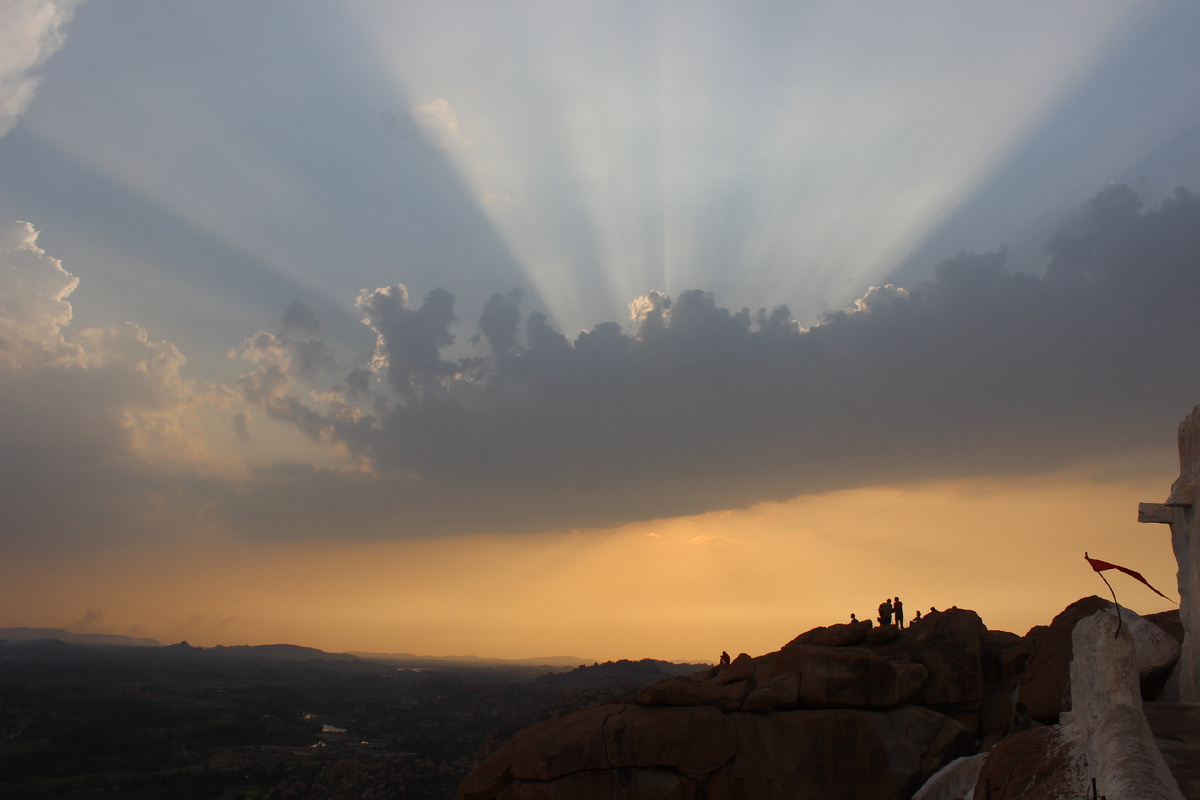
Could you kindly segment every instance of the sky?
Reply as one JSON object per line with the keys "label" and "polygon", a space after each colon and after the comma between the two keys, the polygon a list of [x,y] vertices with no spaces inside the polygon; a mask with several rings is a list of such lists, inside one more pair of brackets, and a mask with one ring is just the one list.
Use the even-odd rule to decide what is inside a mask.
{"label": "sky", "polygon": [[[1023,633],[1083,595],[1108,593],[1082,553],[1132,567],[1177,598],[1167,528],[1136,523],[1137,502],[1161,502],[1178,472],[1175,427],[1200,399],[1200,81],[1200,6],[1170,2],[948,3],[345,2],[162,3],[133,0],[0,0],[0,474],[0,623],[152,637],[204,646],[288,642],[334,650],[504,657],[659,658],[713,662],[721,650],[764,654],[813,626],[872,616],[883,597],[902,596],[908,609],[973,607],[989,626]],[[1137,583],[1116,581],[1120,601],[1145,614],[1172,607]]]}

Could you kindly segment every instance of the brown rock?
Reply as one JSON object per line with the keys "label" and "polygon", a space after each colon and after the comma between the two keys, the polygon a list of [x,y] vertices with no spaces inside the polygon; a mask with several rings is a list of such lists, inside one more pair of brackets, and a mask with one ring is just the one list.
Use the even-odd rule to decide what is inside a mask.
{"label": "brown rock", "polygon": [[1096,596],[1092,596],[1073,602],[1055,617],[1048,628],[1034,628],[1028,636],[1034,641],[1033,652],[1021,677],[1020,700],[1027,705],[1034,719],[1047,724],[1057,723],[1060,713],[1070,710],[1069,667],[1073,655],[1071,636],[1076,623],[1100,610],[1111,607],[1111,602]]}
{"label": "brown rock", "polygon": [[826,627],[818,627],[804,633],[792,640],[788,645],[806,644],[829,647],[837,647],[850,646],[861,642],[872,628],[874,624],[869,620],[862,620],[854,622],[841,624],[836,624]]}
{"label": "brown rock", "polygon": [[1034,648],[1034,640],[1027,636],[1021,638],[1017,645],[999,652],[996,656],[999,662],[999,675],[1005,680],[1019,677],[1027,667]]}
{"label": "brown rock", "polygon": [[885,744],[896,780],[908,792],[913,791],[949,762],[961,756],[974,752],[975,732],[948,716],[917,706],[905,706],[886,713],[873,712],[871,717]]}
{"label": "brown rock", "polygon": [[747,682],[743,681],[723,686],[713,681],[696,680],[689,675],[666,678],[642,690],[637,696],[636,700],[640,705],[661,706],[693,706],[698,705],[711,706],[724,711],[735,711],[739,709],[749,689]]}
{"label": "brown rock", "polygon": [[610,800],[615,797],[650,798],[657,800],[697,800],[697,784],[667,769],[645,768],[578,773],[548,782],[514,782],[499,796],[497,800]]}
{"label": "brown rock", "polygon": [[605,752],[603,725],[605,719],[626,709],[623,704],[605,704],[584,708],[562,717],[533,724],[523,729],[484,760],[460,785],[459,800],[480,800],[496,798],[515,780],[547,781],[571,773],[589,770],[607,770],[609,765]]}
{"label": "brown rock", "polygon": [[[692,797],[695,784],[682,778],[699,778],[717,770],[734,756],[735,730],[730,718],[711,707],[657,708],[612,704],[586,707],[560,718],[526,727],[489,757],[464,780],[459,791],[459,800],[480,800],[496,798],[573,798],[627,796],[674,798]],[[659,794],[614,795],[612,787],[632,783],[659,786]],[[677,780],[665,780],[668,771]],[[667,768],[647,771],[641,768]]]}
{"label": "brown rock", "polygon": [[956,706],[977,708],[986,694],[982,658],[982,640],[988,629],[975,612],[963,609],[951,609],[946,611],[929,613],[894,641],[886,644],[869,646],[872,651],[892,659],[910,661],[926,667],[929,676],[921,688],[907,702],[936,708]]}
{"label": "brown rock", "polygon": [[669,767],[690,778],[698,778],[714,771],[730,760],[734,755],[735,739],[734,725],[728,716],[711,707],[677,708],[627,706],[624,711],[604,717],[603,736],[610,767]]}
{"label": "brown rock", "polygon": [[772,711],[780,706],[780,698],[770,686],[764,686],[753,690],[747,697],[742,706],[742,711],[748,713],[764,713]]}
{"label": "brown rock", "polygon": [[871,798],[875,800],[888,800],[901,797],[882,741],[867,712],[837,709],[762,715],[735,715],[738,738],[737,753],[731,763],[713,775],[705,785],[706,797],[759,799],[810,798],[814,800],[836,800],[840,798]]}
{"label": "brown rock", "polygon": [[1180,614],[1179,609],[1172,609],[1167,611],[1159,612],[1145,616],[1144,618],[1160,627],[1179,643],[1182,645],[1184,636],[1184,632],[1180,618]]}
{"label": "brown rock", "polygon": [[899,638],[901,634],[900,629],[892,624],[871,629],[867,634],[866,639],[870,644],[884,644],[895,640]]}
{"label": "brown rock", "polygon": [[748,679],[754,673],[754,660],[747,653],[741,653],[731,664],[720,670],[712,680],[719,685],[724,685]]}
{"label": "brown rock", "polygon": [[815,800],[884,800],[909,796],[913,788],[955,756],[970,739],[971,733],[939,713],[912,707],[885,712],[871,712],[837,709],[758,715],[735,714],[738,740],[736,757],[704,784],[705,798],[721,798],[800,798]]}
{"label": "brown rock", "polygon": [[609,768],[602,728],[606,719],[625,710],[624,704],[603,704],[585,708],[555,719],[532,725],[522,730],[492,757],[507,749],[509,753],[510,771],[515,779],[547,781],[574,772]]}
{"label": "brown rock", "polygon": [[1014,707],[1013,695],[1019,679],[1013,678],[1008,681],[1002,681],[990,685],[980,710],[979,734],[983,741],[982,748],[988,749],[1009,733],[1013,725]]}
{"label": "brown rock", "polygon": [[812,708],[835,707],[880,709],[892,707],[906,701],[919,688],[925,677],[923,668],[912,664],[900,667],[873,653],[857,648],[842,648],[834,649],[811,645],[791,645],[783,650],[764,656],[757,660],[755,679],[761,686],[783,675],[792,674],[799,676],[796,699],[797,706]]}
{"label": "brown rock", "polygon": [[1070,755],[1070,749],[1061,737],[1061,728],[1053,726],[1035,729],[1013,734],[1002,740],[992,749],[977,779],[975,796],[979,798],[989,797],[993,800],[1053,800],[1084,795],[1082,783],[1083,766]]}
{"label": "brown rock", "polygon": [[981,638],[981,648],[985,682],[989,683],[1005,680],[1019,675],[1024,669],[1032,650],[1033,642],[1011,632],[995,630],[987,630]]}
{"label": "brown rock", "polygon": [[795,708],[799,697],[800,674],[796,672],[788,672],[783,674],[777,675],[762,683],[759,687],[769,689],[774,693],[779,700],[780,706],[786,708]]}

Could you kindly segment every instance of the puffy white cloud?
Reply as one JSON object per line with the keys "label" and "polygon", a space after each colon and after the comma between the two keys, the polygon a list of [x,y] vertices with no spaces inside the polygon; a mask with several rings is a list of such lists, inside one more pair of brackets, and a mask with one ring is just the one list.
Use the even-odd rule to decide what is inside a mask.
{"label": "puffy white cloud", "polygon": [[61,48],[66,39],[65,28],[83,0],[3,0],[0,7],[3,23],[0,27],[0,138],[12,130],[19,115],[25,111],[35,96],[40,79],[34,72],[55,52]]}
{"label": "puffy white cloud", "polygon": [[63,269],[59,260],[48,256],[37,244],[38,233],[29,222],[14,222],[0,227],[0,362],[10,367],[16,367],[31,359],[44,359],[64,350],[65,343],[59,331],[72,320],[72,308],[67,298],[78,285],[78,279]]}
{"label": "puffy white cloud", "polygon": [[79,281],[37,246],[37,233],[29,223],[7,225],[0,234],[0,364],[0,450],[0,533],[10,545],[44,536],[52,540],[162,533],[197,523],[199,516],[182,523],[181,508],[195,511],[207,505],[201,486],[240,472],[237,462],[222,454],[213,430],[229,427],[223,416],[236,397],[231,390],[184,377],[185,356],[170,342],[152,340],[146,330],[132,323],[73,331],[70,326],[72,312],[68,298]]}

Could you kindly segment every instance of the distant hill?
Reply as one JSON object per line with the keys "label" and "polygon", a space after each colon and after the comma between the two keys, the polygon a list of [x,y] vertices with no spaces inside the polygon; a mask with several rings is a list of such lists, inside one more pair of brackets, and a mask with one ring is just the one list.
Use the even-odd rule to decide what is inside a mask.
{"label": "distant hill", "polygon": [[389,654],[352,651],[351,655],[368,660],[392,662],[405,665],[452,666],[474,666],[481,667],[504,666],[543,666],[572,668],[589,664],[588,660],[570,656],[552,656],[521,659],[508,659],[472,656],[433,656],[402,653]]}
{"label": "distant hill", "polygon": [[148,638],[137,638],[119,635],[91,633],[87,634],[78,634],[55,628],[42,628],[14,627],[12,628],[0,628],[0,642],[9,643],[20,643],[57,640],[69,644],[78,644],[135,647],[162,647],[161,642]]}
{"label": "distant hill", "polygon": [[[592,661],[572,656],[552,656],[521,659],[508,659],[472,656],[433,656],[402,653],[375,653],[367,652],[331,653],[315,648],[289,644],[247,645],[196,647],[181,643],[169,646],[229,657],[268,659],[286,661],[305,661],[315,659],[331,661],[351,661],[358,660],[381,661],[411,667],[547,667],[567,669],[591,665]],[[78,634],[55,628],[12,627],[0,629],[0,644],[13,644],[56,640],[68,644],[101,645],[133,647],[165,647],[162,643],[150,638],[137,638],[120,635],[92,633]]]}
{"label": "distant hill", "polygon": [[251,645],[226,646],[220,645],[210,648],[203,648],[202,652],[227,657],[267,659],[282,661],[307,661],[317,659],[328,661],[358,661],[355,655],[347,653],[329,653],[319,649],[289,644]]}

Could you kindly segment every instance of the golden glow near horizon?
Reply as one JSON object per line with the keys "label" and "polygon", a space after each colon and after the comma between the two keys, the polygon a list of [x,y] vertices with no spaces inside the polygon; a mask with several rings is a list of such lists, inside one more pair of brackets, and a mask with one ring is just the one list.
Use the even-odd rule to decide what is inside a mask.
{"label": "golden glow near horizon", "polygon": [[[882,598],[899,595],[912,612],[955,605],[978,611],[989,627],[1023,634],[1080,597],[1108,591],[1082,560],[1083,550],[1136,569],[1174,598],[1175,567],[1168,538],[1135,522],[1138,501],[1159,499],[1171,482],[1171,452],[1163,451],[1146,460],[1163,465],[1161,477],[1151,478],[1105,477],[1095,468],[1033,478],[931,483],[913,487],[846,490],[743,510],[628,525],[614,530],[464,537],[387,543],[259,544],[212,539],[61,563],[56,582],[10,559],[0,568],[7,595],[0,626],[29,625],[147,636],[169,643],[185,639],[200,646],[285,642],[334,650],[513,658],[560,655],[601,660],[652,657],[683,661],[713,660],[722,650],[758,655],[778,648],[808,628],[847,620],[851,612],[870,619]],[[1171,606],[1133,581],[1115,584],[1119,600],[1140,613],[1164,610]]]}
{"label": "golden glow near horizon", "polygon": [[[1174,476],[1173,425],[1200,397],[1200,375],[1180,369],[1177,350],[1200,337],[1188,299],[1200,295],[1195,240],[1199,181],[1200,83],[1177,78],[1200,71],[1200,11],[1165,2],[875,5],[868,13],[850,4],[351,3],[351,13],[311,4],[128,4],[32,1],[17,8],[0,59],[0,235],[0,626],[45,626],[213,645],[288,642],[335,651],[691,660],[772,651],[809,627],[873,616],[881,599],[900,595],[909,609],[975,608],[990,626],[1024,633],[1081,596],[1106,592],[1082,552],[1136,569],[1173,594],[1175,565],[1164,532],[1135,524],[1137,502],[1161,500]],[[1141,585],[1116,583],[1122,601],[1143,612],[1167,607]],[[724,506],[738,509],[595,528]]]}

